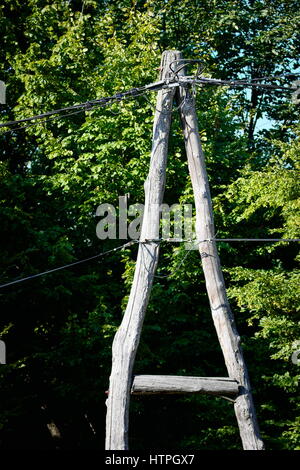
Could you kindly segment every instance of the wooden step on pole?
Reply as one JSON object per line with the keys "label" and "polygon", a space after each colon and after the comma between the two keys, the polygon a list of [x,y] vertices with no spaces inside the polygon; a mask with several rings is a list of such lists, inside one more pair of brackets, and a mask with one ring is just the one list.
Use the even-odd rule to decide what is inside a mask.
{"label": "wooden step on pole", "polygon": [[[142,328],[149,297],[158,260],[159,242],[148,242],[139,246],[134,278],[127,306],[122,322],[114,338],[112,350],[112,366],[107,403],[106,432],[106,450],[124,450],[128,448],[128,422],[130,391],[132,383],[132,370]],[[159,239],[159,228],[160,214],[159,207],[163,200],[168,148],[169,133],[171,122],[173,100],[175,89],[166,88],[159,91],[157,95],[156,109],[153,130],[153,141],[149,173],[144,185],[145,191],[145,205],[143,221],[141,231],[141,240],[150,239]],[[176,51],[165,51],[162,56],[160,71],[160,79],[168,78],[170,73],[170,63],[178,59],[180,53]]]}
{"label": "wooden step on pole", "polygon": [[[252,397],[247,369],[233,315],[230,308],[216,244],[214,240],[215,232],[211,197],[204,156],[200,140],[194,98],[188,86],[178,88],[178,99],[181,104],[180,111],[181,118],[190,175],[193,188],[196,211],[196,230],[197,240],[211,240],[204,242],[199,242],[199,248],[212,316],[230,378],[236,380],[240,386],[239,394],[235,401],[234,407],[244,450],[261,450],[265,447],[260,436],[255,410]],[[185,74],[184,68],[180,73]]]}
{"label": "wooden step on pole", "polygon": [[162,375],[137,375],[134,378],[131,390],[131,394],[137,395],[170,394],[183,394],[190,393],[207,394],[220,396],[225,395],[237,395],[239,390],[238,383],[234,380],[227,378],[201,377]]}

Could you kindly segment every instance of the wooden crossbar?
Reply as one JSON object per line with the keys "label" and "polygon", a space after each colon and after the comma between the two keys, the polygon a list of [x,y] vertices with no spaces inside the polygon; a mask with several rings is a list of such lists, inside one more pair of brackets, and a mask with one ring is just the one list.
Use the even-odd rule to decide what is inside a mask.
{"label": "wooden crossbar", "polygon": [[201,377],[187,376],[158,375],[135,375],[131,389],[131,394],[135,395],[170,394],[179,394],[192,393],[218,395],[237,395],[239,391],[239,387],[237,381],[229,378]]}

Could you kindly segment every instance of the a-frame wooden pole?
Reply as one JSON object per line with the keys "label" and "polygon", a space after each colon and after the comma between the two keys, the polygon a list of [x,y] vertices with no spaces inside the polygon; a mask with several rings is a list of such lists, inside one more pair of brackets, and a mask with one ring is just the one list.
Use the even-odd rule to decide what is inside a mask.
{"label": "a-frame wooden pole", "polygon": [[[181,104],[180,111],[190,175],[193,188],[196,211],[196,230],[197,240],[212,240],[199,243],[199,248],[213,320],[224,357],[230,379],[235,379],[239,384],[239,393],[234,406],[244,450],[261,450],[265,448],[261,439],[251,392],[249,379],[246,364],[244,360],[239,337],[226,293],[225,285],[216,244],[214,240],[215,233],[212,204],[206,166],[199,135],[197,118],[194,99],[189,87],[179,87],[178,96]],[[184,69],[180,73],[185,74]]]}
{"label": "a-frame wooden pole", "polygon": [[[128,422],[130,391],[132,383],[132,371],[149,297],[158,260],[159,245],[156,241],[139,245],[134,278],[126,310],[121,324],[114,338],[112,350],[112,366],[107,403],[106,434],[106,450],[124,450],[128,448]],[[157,96],[156,109],[153,130],[153,141],[149,173],[144,185],[145,191],[145,206],[141,234],[141,241],[148,239],[158,240],[159,236],[159,228],[160,214],[159,207],[163,199],[167,159],[169,134],[174,93],[174,89],[167,88],[159,91]],[[160,72],[160,79],[168,78],[170,73],[169,64],[180,57],[178,51],[165,51],[162,56]]]}

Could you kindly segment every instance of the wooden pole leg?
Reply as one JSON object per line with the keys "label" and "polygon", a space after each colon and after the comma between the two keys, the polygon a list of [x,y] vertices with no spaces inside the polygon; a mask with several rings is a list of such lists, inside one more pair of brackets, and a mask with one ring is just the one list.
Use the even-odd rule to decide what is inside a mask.
{"label": "wooden pole leg", "polygon": [[[134,277],[127,307],[121,324],[114,338],[112,350],[112,366],[107,404],[106,433],[106,450],[124,450],[128,448],[128,422],[130,393],[132,382],[132,371],[148,301],[158,260],[159,246],[158,242],[149,242],[145,244],[139,244],[139,247]],[[145,183],[145,206],[143,222],[141,232],[141,240],[159,238],[159,224],[160,216],[159,207],[163,199],[167,159],[169,133],[171,122],[174,89],[167,88],[159,91],[157,97],[156,110],[153,129],[153,141],[149,173]],[[168,78],[170,71],[169,67],[170,63],[177,59],[179,54],[177,51],[165,51],[162,56],[160,79]]]}
{"label": "wooden pole leg", "polygon": [[[178,93],[181,104],[180,111],[189,168],[194,194],[196,210],[196,232],[198,240],[212,240],[199,243],[199,248],[211,310],[212,316],[224,357],[230,379],[236,380],[240,386],[240,391],[234,406],[239,428],[240,434],[244,449],[262,450],[264,446],[260,436],[250,386],[246,364],[244,360],[239,337],[227,297],[225,285],[216,244],[214,240],[215,232],[211,197],[204,156],[200,140],[194,99],[188,88],[180,87]],[[180,73],[185,74],[184,70]]]}

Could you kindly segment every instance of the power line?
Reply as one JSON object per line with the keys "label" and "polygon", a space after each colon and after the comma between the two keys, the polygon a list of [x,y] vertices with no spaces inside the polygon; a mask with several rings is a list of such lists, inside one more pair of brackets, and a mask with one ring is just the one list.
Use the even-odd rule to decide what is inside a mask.
{"label": "power line", "polygon": [[290,238],[286,239],[280,238],[210,238],[201,240],[193,239],[160,238],[156,239],[146,239],[138,242],[144,244],[155,242],[159,242],[182,243],[180,242],[189,243],[193,243],[197,244],[214,241],[219,242],[300,242],[300,238]]}
{"label": "power line", "polygon": [[[199,59],[180,59],[172,61],[169,66],[171,72],[175,75],[178,80],[179,78],[178,74],[181,70],[185,68],[188,64],[193,63],[198,64],[197,71],[194,76],[194,79],[201,78],[207,78],[200,75],[206,68],[202,61]],[[268,76],[251,78],[250,82],[261,80],[277,80],[281,78],[294,77],[300,76],[300,72],[296,72],[294,73],[290,72],[284,74],[272,76]],[[245,84],[252,85],[246,80],[230,80],[231,82],[235,82],[241,84]],[[177,65],[176,69],[172,68],[174,63],[180,63],[180,65]],[[185,78],[191,78],[190,76]],[[219,80],[220,82],[223,80]],[[265,84],[260,84],[263,85]]]}
{"label": "power line", "polygon": [[[290,87],[267,84],[248,82],[241,80],[224,80],[209,78],[201,76],[178,76],[175,74],[174,78],[163,80],[139,87],[133,88],[126,91],[117,93],[113,95],[62,108],[53,110],[48,112],[17,120],[0,123],[0,128],[16,126],[16,125],[32,121],[42,120],[42,122],[47,122],[49,117],[54,115],[58,115],[57,117],[51,119],[57,119],[75,114],[78,112],[87,111],[99,106],[104,107],[120,101],[124,99],[133,98],[143,95],[148,91],[158,91],[158,89],[176,87],[182,85],[192,84],[199,85],[211,85],[237,87],[252,87],[264,89],[270,89],[284,91],[296,91],[298,87],[294,86]],[[12,129],[15,130],[23,129],[30,126],[27,125],[20,128]]]}
{"label": "power line", "polygon": [[[279,241],[290,242],[299,242],[300,239],[266,239],[260,238],[262,239],[252,238],[216,238],[199,240],[193,239],[159,238],[160,239],[146,239],[138,243],[144,244],[156,242],[155,243],[167,242],[176,243],[181,242],[190,243],[194,243],[195,246],[199,245],[202,243],[215,241],[218,242],[275,242]],[[160,279],[166,279],[172,277],[180,268],[183,264],[187,257],[188,257],[192,250],[188,249],[186,254],[182,258],[177,266],[168,274],[154,274],[154,277]],[[146,265],[144,260],[145,267]]]}
{"label": "power line", "polygon": [[122,92],[117,93],[111,96],[101,98],[74,105],[71,106],[53,110],[48,112],[17,120],[13,121],[8,121],[0,124],[0,128],[5,127],[9,127],[30,121],[33,121],[47,118],[53,115],[60,115],[58,114],[74,110],[79,110],[83,111],[92,109],[93,107],[100,106],[106,106],[122,100],[128,98],[139,96],[141,93],[149,91],[155,91],[165,86],[165,81],[161,81],[153,83],[137,88],[133,88],[129,90]]}
{"label": "power line", "polygon": [[[201,243],[210,242],[282,242],[300,242],[300,238],[290,239],[268,238],[215,238],[199,240],[195,239],[157,238],[159,239],[131,240],[131,241],[102,253],[100,253],[91,257],[68,264],[39,273],[23,278],[17,279],[13,281],[0,285],[0,289],[5,287],[36,278],[42,276],[80,264],[102,257],[126,247],[128,247],[134,244],[138,244],[159,243],[163,242],[178,243],[182,242],[187,243],[193,243],[197,245]],[[184,261],[187,255],[186,255],[175,270],[174,272],[176,272]],[[168,277],[172,274],[161,276],[156,274],[156,277],[162,277],[160,278]]]}
{"label": "power line", "polygon": [[57,115],[53,117],[51,117],[47,119],[42,119],[35,122],[32,122],[23,126],[14,128],[4,132],[0,134],[1,135],[5,135],[9,133],[13,133],[14,131],[18,131],[34,126],[39,125],[43,125],[43,124],[48,122],[66,117],[72,116],[76,114],[78,114],[87,110],[81,109],[79,110],[60,115]]}
{"label": "power line", "polygon": [[[287,86],[281,86],[269,84],[265,84],[249,82],[244,81],[240,80],[224,80],[202,77],[198,77],[192,81],[197,85],[205,85],[203,84],[222,86],[228,86],[234,88],[251,88],[268,89],[284,91],[296,91],[298,87],[294,86],[289,87]],[[190,77],[186,77],[183,82],[190,82]],[[183,79],[179,80],[182,81]]]}
{"label": "power line", "polygon": [[257,77],[251,79],[251,81],[266,80],[270,81],[273,80],[277,80],[283,78],[293,77],[300,76],[300,72],[294,72],[296,73],[289,72],[291,73],[281,74],[281,75]]}
{"label": "power line", "polygon": [[199,243],[205,242],[208,241],[229,242],[300,242],[300,239],[296,238],[297,239],[268,238],[212,238],[214,239],[209,239],[200,241]]}
{"label": "power line", "polygon": [[[205,69],[205,67],[201,60],[197,59],[180,59],[172,62],[169,66],[171,72],[175,77],[178,82],[182,78],[189,80],[193,79],[193,83],[196,83],[197,81],[202,82],[207,84],[222,85],[222,84],[234,87],[258,87],[270,89],[285,90],[295,90],[298,88],[296,86],[290,87],[284,87],[276,85],[263,84],[253,83],[253,81],[266,80],[275,80],[292,76],[299,76],[300,73],[290,73],[277,76],[272,76],[258,77],[254,78],[249,81],[245,80],[224,80],[209,78],[205,77],[201,75]],[[197,71],[193,76],[184,76],[186,77],[179,76],[179,72],[186,67],[189,63],[194,63],[198,64]],[[173,65],[174,63],[178,63],[177,67],[174,70]]]}
{"label": "power line", "polygon": [[[42,125],[48,122],[66,117],[72,116],[83,112],[87,112],[91,111],[96,108],[101,107],[105,107],[113,105],[117,101],[112,101],[104,105],[102,104],[96,104],[91,108],[90,109],[84,108],[71,112],[71,111],[67,113],[63,114],[59,114],[49,118],[42,119],[42,118],[35,121],[20,127],[16,127],[7,131],[1,133],[0,135],[5,135],[9,133],[11,133],[34,126],[38,125]],[[138,93],[133,97],[135,98],[139,96],[145,96],[146,92],[140,92],[142,93]],[[118,114],[120,113],[115,113],[111,111],[114,114]],[[125,98],[129,100],[130,97]],[[119,99],[118,102],[120,101]]]}
{"label": "power line", "polygon": [[123,248],[128,247],[135,243],[137,243],[137,241],[133,240],[131,241],[126,243],[122,245],[99,254],[68,264],[55,268],[39,273],[12,281],[4,284],[0,286],[0,288],[2,288],[29,280],[42,276],[61,270],[72,267],[76,265],[84,263],[107,255],[110,253],[115,252]]}

